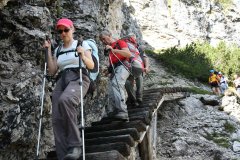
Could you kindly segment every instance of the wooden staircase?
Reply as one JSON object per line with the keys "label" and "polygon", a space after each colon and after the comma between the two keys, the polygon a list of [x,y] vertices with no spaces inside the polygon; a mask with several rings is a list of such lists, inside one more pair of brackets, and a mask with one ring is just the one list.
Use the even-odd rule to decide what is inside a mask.
{"label": "wooden staircase", "polygon": [[[154,89],[144,90],[143,97],[143,102],[140,107],[136,108],[128,105],[129,122],[113,122],[107,118],[103,118],[102,120],[97,122],[93,122],[91,127],[86,127],[85,130],[86,160],[136,160],[136,152],[142,160],[152,160],[154,155],[154,149],[156,149],[157,129],[157,111],[160,106],[164,100],[165,96],[173,97],[173,93],[181,93],[182,97],[186,97],[187,89],[178,87],[176,88],[158,88]],[[48,153],[46,160],[57,160],[55,150]]]}

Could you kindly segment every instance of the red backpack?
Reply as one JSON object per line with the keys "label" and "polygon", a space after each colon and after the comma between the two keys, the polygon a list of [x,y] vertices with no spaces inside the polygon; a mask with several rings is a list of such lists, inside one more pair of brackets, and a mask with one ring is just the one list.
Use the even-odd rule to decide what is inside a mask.
{"label": "red backpack", "polygon": [[[142,58],[140,57],[140,53],[138,49],[137,48],[137,44],[135,40],[133,38],[129,37],[125,37],[121,39],[119,39],[125,41],[127,43],[129,51],[131,52],[131,56],[128,60],[123,62],[123,65],[126,66],[132,76],[137,77],[143,73],[144,69],[144,64]],[[117,48],[121,49],[117,41],[116,46]]]}

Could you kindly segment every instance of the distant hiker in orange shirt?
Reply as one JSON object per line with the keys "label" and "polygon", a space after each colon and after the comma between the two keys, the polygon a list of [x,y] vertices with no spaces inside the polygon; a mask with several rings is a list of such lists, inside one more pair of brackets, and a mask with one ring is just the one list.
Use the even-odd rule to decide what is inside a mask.
{"label": "distant hiker in orange shirt", "polygon": [[209,83],[211,87],[214,94],[219,95],[221,94],[220,88],[219,87],[220,83],[220,79],[213,69],[211,71],[210,69]]}

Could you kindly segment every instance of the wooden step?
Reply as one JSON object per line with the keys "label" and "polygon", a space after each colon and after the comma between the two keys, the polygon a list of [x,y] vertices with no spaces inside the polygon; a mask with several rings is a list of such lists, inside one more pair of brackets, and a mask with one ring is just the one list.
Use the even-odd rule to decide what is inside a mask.
{"label": "wooden step", "polygon": [[140,139],[140,135],[138,131],[136,130],[138,129],[133,128],[129,128],[127,129],[114,130],[108,131],[103,131],[97,132],[87,133],[85,134],[85,138],[88,139],[100,137],[107,137],[112,136],[123,135],[127,135],[127,134],[129,135],[136,141]]}
{"label": "wooden step", "polygon": [[[126,158],[121,155],[118,151],[112,150],[113,151],[102,152],[98,152],[94,153],[86,154],[86,158],[84,159],[89,160],[127,160]],[[80,160],[82,160],[82,157],[80,157]]]}
{"label": "wooden step", "polygon": [[163,96],[163,95],[159,93],[157,94],[151,94],[143,95],[142,102],[145,102],[147,100],[158,100],[162,98]]}
{"label": "wooden step", "polygon": [[[116,150],[115,151],[113,146],[112,145],[113,149],[109,151],[98,152],[90,153],[86,153],[85,158],[87,160],[109,160],[109,157],[112,160],[128,160],[125,157]],[[57,157],[56,152],[54,151],[52,151],[47,154],[47,158],[44,160],[58,160]],[[124,145],[122,144],[117,144],[122,147],[118,147],[121,148],[118,150],[126,151],[129,155],[130,151],[130,147],[129,150],[126,146],[125,150],[123,146],[120,145]],[[81,160],[82,160],[82,156],[78,159]],[[89,148],[90,152],[93,148]],[[107,146],[102,146],[105,147],[107,148]]]}
{"label": "wooden step", "polygon": [[145,124],[148,125],[150,124],[151,119],[145,116],[140,116],[142,115],[138,116],[132,116],[130,119],[130,121],[140,120],[141,121]]}
{"label": "wooden step", "polygon": [[143,101],[142,104],[147,104],[152,103],[150,104],[155,103],[156,103],[160,100],[156,99],[150,99]]}
{"label": "wooden step", "polygon": [[147,111],[138,111],[140,112],[137,111],[135,112],[129,113],[129,116],[130,118],[136,116],[140,116],[150,118],[152,117],[151,112]]}
{"label": "wooden step", "polygon": [[141,104],[140,105],[139,107],[142,108],[148,107],[149,109],[153,111],[157,106],[158,104],[158,102],[150,102]]}
{"label": "wooden step", "polygon": [[129,108],[128,111],[129,114],[137,112],[142,112],[147,111],[152,112],[152,110],[148,107],[143,108],[141,107],[137,107],[133,108]]}
{"label": "wooden step", "polygon": [[133,138],[128,134],[126,135],[120,135],[114,136],[104,137],[100,137],[89,139],[87,139],[85,140],[86,146],[89,146],[97,144],[99,145],[102,144],[114,143],[119,142],[123,142],[127,144],[132,147],[134,146],[135,142]]}
{"label": "wooden step", "polygon": [[101,125],[103,124],[97,125],[99,124],[94,125],[94,123],[92,123],[92,127],[86,127],[85,129],[87,133],[102,131],[106,131],[115,130],[131,128],[136,128],[138,132],[141,132],[146,130],[146,124],[145,124],[141,121],[139,120],[135,120],[137,121],[123,122],[112,122],[111,124],[107,124]]}
{"label": "wooden step", "polygon": [[126,157],[130,155],[131,151],[131,147],[125,143],[123,142],[116,142],[116,143],[100,144],[98,144],[90,146],[86,146],[86,153],[103,152],[111,151],[115,150],[119,152],[122,156]]}
{"label": "wooden step", "polygon": [[[149,122],[151,119],[152,113],[151,115],[148,111],[145,111],[141,112],[136,112],[129,114],[129,119],[130,121],[141,120],[143,123],[148,124],[149,124]],[[107,124],[109,124],[113,122],[114,121],[110,118],[106,117],[102,118],[101,120],[96,122],[92,122],[92,126]]]}

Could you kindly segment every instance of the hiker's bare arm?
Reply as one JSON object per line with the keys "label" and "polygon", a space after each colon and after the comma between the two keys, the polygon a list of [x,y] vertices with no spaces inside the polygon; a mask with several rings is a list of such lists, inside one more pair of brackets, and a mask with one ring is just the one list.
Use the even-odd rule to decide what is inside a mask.
{"label": "hiker's bare arm", "polygon": [[56,57],[52,56],[51,52],[52,51],[48,52],[48,71],[49,75],[55,75],[56,74],[58,69],[57,65],[57,61]]}
{"label": "hiker's bare arm", "polygon": [[149,60],[148,57],[144,57],[143,59],[145,67],[144,69],[145,73],[148,73],[150,70]]}
{"label": "hiker's bare arm", "polygon": [[130,58],[131,57],[131,53],[128,48],[122,48],[121,50],[117,49],[115,49],[111,50],[115,53],[118,53],[127,58]]}
{"label": "hiker's bare arm", "polygon": [[90,50],[86,50],[85,52],[83,47],[79,47],[78,46],[77,51],[81,57],[82,59],[82,60],[88,69],[93,69],[94,67],[94,63],[92,59],[91,52]]}
{"label": "hiker's bare arm", "polygon": [[48,40],[49,41],[45,40],[43,47],[48,49],[48,58],[47,56],[48,62],[47,60],[48,71],[49,75],[55,75],[57,71],[57,61],[56,57],[53,57],[51,51],[51,42]]}
{"label": "hiker's bare arm", "polygon": [[130,58],[131,57],[131,53],[128,48],[117,49],[113,49],[111,46],[107,45],[106,48],[107,49],[111,49],[112,52],[121,54],[123,56],[127,58]]}

